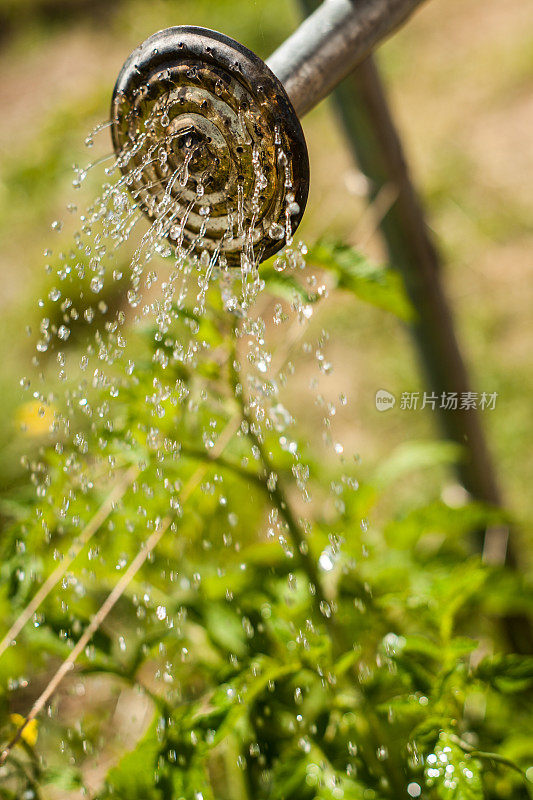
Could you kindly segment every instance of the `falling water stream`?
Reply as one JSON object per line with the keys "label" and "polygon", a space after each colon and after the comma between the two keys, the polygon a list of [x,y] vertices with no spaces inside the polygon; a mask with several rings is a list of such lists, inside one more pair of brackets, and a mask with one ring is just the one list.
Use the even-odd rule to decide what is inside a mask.
{"label": "falling water stream", "polygon": [[[44,540],[53,553],[50,570],[0,645],[0,653],[16,645],[25,625],[46,628],[48,612],[65,623],[58,633],[71,651],[36,700],[30,716],[57,715],[56,692],[79,656],[99,663],[98,632],[123,594],[131,600],[137,617],[111,629],[112,647],[127,660],[129,648],[155,625],[170,631],[180,646],[171,658],[163,642],[142,675],[145,685],[180,703],[180,673],[191,659],[191,648],[204,646],[186,631],[186,613],[163,600],[176,592],[186,597],[230,574],[224,595],[248,638],[261,635],[261,622],[233,602],[239,587],[235,574],[251,569],[247,559],[254,546],[276,542],[281,559],[289,565],[285,576],[287,604],[310,602],[317,615],[295,637],[296,650],[311,649],[317,621],[321,619],[333,641],[337,635],[328,579],[342,564],[343,536],[332,531],[315,560],[307,541],[316,517],[342,515],[347,498],[357,492],[356,463],[334,431],[337,408],[347,404],[346,395],[333,383],[327,332],[313,322],[328,294],[328,279],[306,266],[306,245],[292,240],[291,217],[296,208],[287,172],[286,227],[271,223],[269,236],[286,241],[284,250],[273,259],[266,287],[254,250],[255,228],[266,180],[259,151],[252,150],[254,185],[247,199],[239,186],[236,207],[226,207],[226,228],[217,246],[202,247],[211,214],[209,176],[203,181],[190,172],[200,145],[186,139],[180,165],[169,175],[165,147],[145,145],[150,125],[169,127],[170,107],[156,109],[137,139],[131,139],[116,158],[96,158],[89,167],[75,169],[74,188],[80,197],[88,175],[103,170],[103,188],[83,212],[70,203],[67,217],[79,222],[73,235],[59,219],[51,227],[59,245],[45,252],[51,288],[39,305],[47,311],[41,320],[32,370],[20,380],[26,399],[47,431],[48,445],[23,458],[38,499],[30,517],[20,528],[19,548],[23,551]],[[143,209],[148,199],[141,187],[159,176],[164,175],[166,189],[149,199],[151,219],[147,228]],[[240,267],[228,267],[222,246],[237,237],[241,244]],[[336,469],[337,479],[326,478],[311,450]],[[82,624],[78,615],[96,595],[100,602]],[[302,719],[301,749],[312,748]],[[92,149],[104,122],[87,137],[86,144]],[[295,686],[294,703],[301,704],[306,688]],[[284,170],[287,161],[278,141],[277,161]],[[132,747],[146,725],[133,726]],[[229,663],[238,665],[240,649],[236,646]],[[193,238],[187,232],[193,217],[198,231]],[[110,573],[117,579],[106,595]],[[271,614],[263,602],[259,618]],[[245,132],[246,114],[239,118]],[[226,565],[238,563],[237,573]]]}

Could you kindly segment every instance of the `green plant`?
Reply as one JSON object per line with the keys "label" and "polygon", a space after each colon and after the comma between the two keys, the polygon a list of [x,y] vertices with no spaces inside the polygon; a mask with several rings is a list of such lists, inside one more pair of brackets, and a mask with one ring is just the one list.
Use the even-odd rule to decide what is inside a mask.
{"label": "green plant", "polygon": [[[323,800],[526,798],[532,795],[526,776],[533,754],[529,738],[533,660],[502,651],[497,617],[533,607],[532,589],[517,575],[484,565],[469,549],[468,532],[481,526],[507,522],[504,512],[470,503],[454,509],[435,498],[381,524],[368,523],[384,491],[393,491],[384,469],[379,482],[360,482],[357,463],[335,446],[331,421],[336,412],[315,387],[309,394],[322,415],[323,442],[311,447],[285,404],[297,351],[313,353],[313,375],[329,376],[326,334],[307,327],[307,320],[329,291],[346,289],[407,319],[410,308],[391,272],[371,265],[352,250],[322,243],[308,254],[308,261],[324,270],[314,277],[295,252],[282,272],[268,264],[261,274],[268,306],[245,317],[228,301],[229,285],[209,288],[204,310],[189,292],[168,318],[130,332],[125,356],[120,325],[112,324],[94,338],[108,365],[87,381],[77,373],[78,352],[71,351],[66,368],[76,376],[71,392],[57,398],[56,450],[36,450],[27,462],[39,499],[4,507],[10,522],[2,538],[1,617],[10,619],[24,608],[39,584],[80,539],[86,547],[64,573],[60,590],[50,592],[0,662],[6,743],[21,724],[9,712],[26,713],[41,671],[47,678],[80,640],[110,591],[151,535],[162,534],[77,661],[76,686],[98,675],[115,695],[133,686],[146,699],[149,711],[131,750],[123,754],[112,736],[113,714],[108,707],[95,714],[80,701],[71,714],[51,704],[36,742],[23,734],[1,769],[0,797],[48,797],[49,785],[65,790],[77,788],[94,752],[106,751],[111,765],[97,798]],[[435,444],[432,457],[449,459],[451,453]],[[96,513],[100,523],[89,538],[86,533]],[[397,459],[389,481],[399,473]]]}

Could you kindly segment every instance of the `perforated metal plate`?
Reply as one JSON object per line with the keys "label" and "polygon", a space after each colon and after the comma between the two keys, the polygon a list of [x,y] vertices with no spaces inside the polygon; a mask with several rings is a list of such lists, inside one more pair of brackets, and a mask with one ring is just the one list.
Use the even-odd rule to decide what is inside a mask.
{"label": "perforated metal plate", "polygon": [[254,53],[223,34],[197,27],[173,27],[154,34],[136,49],[124,64],[114,89],[111,112],[113,143],[121,171],[129,177],[129,190],[149,218],[162,220],[162,231],[174,245],[189,245],[192,251],[220,255],[229,266],[240,265],[243,251],[256,263],[276,253],[296,230],[304,211],[308,193],[309,169],[307,150],[301,126],[280,81]]}

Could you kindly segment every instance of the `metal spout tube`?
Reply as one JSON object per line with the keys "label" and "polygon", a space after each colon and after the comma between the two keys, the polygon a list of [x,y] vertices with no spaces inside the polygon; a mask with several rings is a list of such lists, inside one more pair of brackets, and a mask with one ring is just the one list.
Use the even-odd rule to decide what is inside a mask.
{"label": "metal spout tube", "polygon": [[416,9],[425,0],[324,0],[321,6],[302,23],[299,27],[268,59],[267,64],[282,83],[298,116],[302,117],[331,92],[373,49],[378,43],[397,29]]}

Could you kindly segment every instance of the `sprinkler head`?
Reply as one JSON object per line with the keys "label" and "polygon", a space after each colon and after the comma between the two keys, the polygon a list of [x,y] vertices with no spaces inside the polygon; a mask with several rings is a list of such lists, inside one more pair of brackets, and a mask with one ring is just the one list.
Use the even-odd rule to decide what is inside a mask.
{"label": "sprinkler head", "polygon": [[156,226],[158,235],[166,236],[172,244],[199,254],[206,251],[213,261],[219,256],[221,264],[240,266],[243,254],[249,264],[256,264],[274,254],[293,236],[304,212],[309,186],[309,162],[302,127],[280,81],[256,54],[224,35],[202,27],[170,27],[151,36],[130,55],[119,74],[113,94],[111,112],[113,144],[120,168],[135,201]]}

